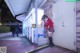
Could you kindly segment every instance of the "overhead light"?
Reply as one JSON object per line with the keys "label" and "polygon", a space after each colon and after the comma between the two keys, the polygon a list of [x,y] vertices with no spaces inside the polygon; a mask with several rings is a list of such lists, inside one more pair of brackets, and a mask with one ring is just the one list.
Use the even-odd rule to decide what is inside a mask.
{"label": "overhead light", "polygon": [[0,23],[1,26],[3,24],[1,23]]}

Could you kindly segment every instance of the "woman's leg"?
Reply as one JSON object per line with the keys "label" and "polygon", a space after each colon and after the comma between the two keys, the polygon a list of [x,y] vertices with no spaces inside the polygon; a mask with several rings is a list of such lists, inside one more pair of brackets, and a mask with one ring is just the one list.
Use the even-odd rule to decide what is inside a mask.
{"label": "woman's leg", "polygon": [[49,43],[50,41],[49,45],[51,46],[55,45],[53,43],[53,41],[52,37],[49,37]]}
{"label": "woman's leg", "polygon": [[54,46],[52,36],[52,32],[48,32],[49,42],[49,46],[52,46],[50,47]]}

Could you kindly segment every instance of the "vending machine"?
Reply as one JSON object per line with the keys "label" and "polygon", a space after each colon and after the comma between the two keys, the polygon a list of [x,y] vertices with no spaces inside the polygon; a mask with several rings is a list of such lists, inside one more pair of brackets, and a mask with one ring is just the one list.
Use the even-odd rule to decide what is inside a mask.
{"label": "vending machine", "polygon": [[35,20],[36,22],[35,17],[35,9],[34,7],[26,17],[23,22],[23,35],[25,36],[34,43],[38,44],[36,42],[36,40],[37,42],[40,37],[44,37],[44,27],[41,27],[41,19],[44,13],[45,12],[41,9],[37,9],[37,19],[38,23],[37,21],[38,25],[37,27],[38,27],[37,31],[38,29],[37,33],[37,37],[36,35],[36,31],[35,33],[36,27],[36,25]]}

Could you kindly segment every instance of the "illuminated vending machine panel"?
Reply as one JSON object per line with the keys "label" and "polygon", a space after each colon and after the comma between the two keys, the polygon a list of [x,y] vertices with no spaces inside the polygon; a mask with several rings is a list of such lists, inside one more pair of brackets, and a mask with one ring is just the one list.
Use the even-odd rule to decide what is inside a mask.
{"label": "illuminated vending machine panel", "polygon": [[[37,9],[37,14],[38,12],[37,17],[38,15],[37,20],[38,18],[37,22],[38,20],[37,24],[38,22],[38,27],[37,36],[34,35],[36,35],[35,31],[36,25],[35,20],[36,22],[35,17],[35,8],[33,8],[27,16],[24,21],[26,21],[22,24],[24,25],[23,28],[25,29],[25,24],[26,26],[27,30],[26,28],[25,32],[26,30],[27,38],[33,42],[34,44],[36,42],[40,35],[41,36],[43,33],[43,27],[41,27],[41,19],[44,13],[45,12],[41,9]],[[26,22],[27,23],[25,23],[25,22]]]}
{"label": "illuminated vending machine panel", "polygon": [[23,37],[24,36],[28,35],[26,33],[26,27],[27,27],[25,23],[27,22],[25,21],[23,21],[23,26],[22,24],[23,28],[23,31],[22,29],[23,33]]}

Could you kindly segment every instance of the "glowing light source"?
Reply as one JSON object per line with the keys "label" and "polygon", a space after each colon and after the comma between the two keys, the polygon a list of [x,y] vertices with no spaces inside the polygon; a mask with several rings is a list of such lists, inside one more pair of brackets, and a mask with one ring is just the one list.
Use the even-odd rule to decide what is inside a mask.
{"label": "glowing light source", "polygon": [[1,26],[3,24],[1,23],[0,23]]}

